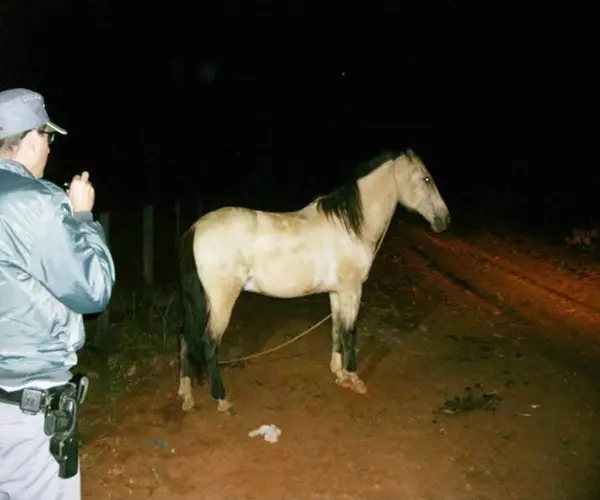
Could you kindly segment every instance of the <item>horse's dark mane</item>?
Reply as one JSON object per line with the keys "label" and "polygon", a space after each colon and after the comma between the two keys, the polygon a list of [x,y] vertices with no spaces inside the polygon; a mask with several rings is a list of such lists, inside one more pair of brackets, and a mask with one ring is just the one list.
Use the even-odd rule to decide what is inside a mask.
{"label": "horse's dark mane", "polygon": [[363,224],[364,216],[358,184],[358,180],[372,172],[385,162],[398,157],[399,153],[391,151],[385,151],[375,157],[360,164],[353,170],[349,180],[343,185],[339,187],[330,193],[317,199],[317,210],[324,214],[327,218],[337,217],[343,224],[348,232],[352,233],[359,237],[361,236]]}

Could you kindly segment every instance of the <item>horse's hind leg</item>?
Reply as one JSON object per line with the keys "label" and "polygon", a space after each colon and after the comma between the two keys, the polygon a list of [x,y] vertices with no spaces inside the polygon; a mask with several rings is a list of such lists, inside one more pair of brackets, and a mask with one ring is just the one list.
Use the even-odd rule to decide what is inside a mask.
{"label": "horse's hind leg", "polygon": [[361,298],[362,286],[354,289],[330,293],[330,301],[332,313],[332,355],[330,368],[335,377],[336,383],[345,388],[349,388],[362,395],[368,391],[365,383],[357,376],[356,345],[357,330],[356,325]]}
{"label": "horse's hind leg", "polygon": [[187,341],[184,335],[179,335],[180,347],[179,353],[180,363],[180,380],[178,392],[178,396],[183,400],[182,405],[182,409],[185,411],[190,411],[195,405],[195,401],[193,397],[191,388],[192,388],[191,368],[188,353],[188,348]]}
{"label": "horse's hind leg", "polygon": [[210,318],[205,340],[205,354],[210,381],[210,387],[211,397],[217,401],[219,411],[224,412],[228,411],[232,406],[227,398],[218,363],[218,357],[221,340],[224,333],[229,323],[234,305],[241,292],[242,284],[233,282],[228,284],[230,286],[221,286],[221,291],[211,294],[210,298],[211,308]]}

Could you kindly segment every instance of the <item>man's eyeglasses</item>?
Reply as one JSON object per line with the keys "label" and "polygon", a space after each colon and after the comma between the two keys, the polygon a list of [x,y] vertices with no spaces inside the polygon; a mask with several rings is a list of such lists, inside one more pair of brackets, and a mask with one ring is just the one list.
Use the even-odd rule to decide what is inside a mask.
{"label": "man's eyeglasses", "polygon": [[39,130],[37,131],[41,134],[47,134],[48,144],[52,144],[54,140],[56,132],[52,131],[43,130]]}

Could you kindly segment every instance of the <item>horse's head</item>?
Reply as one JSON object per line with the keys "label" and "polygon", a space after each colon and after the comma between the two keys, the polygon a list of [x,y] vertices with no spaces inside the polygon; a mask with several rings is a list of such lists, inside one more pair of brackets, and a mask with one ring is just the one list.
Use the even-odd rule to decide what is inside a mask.
{"label": "horse's head", "polygon": [[435,232],[445,231],[451,221],[449,211],[431,175],[420,158],[409,149],[403,154],[395,159],[391,166],[395,182],[398,201],[408,209],[419,213],[428,221]]}

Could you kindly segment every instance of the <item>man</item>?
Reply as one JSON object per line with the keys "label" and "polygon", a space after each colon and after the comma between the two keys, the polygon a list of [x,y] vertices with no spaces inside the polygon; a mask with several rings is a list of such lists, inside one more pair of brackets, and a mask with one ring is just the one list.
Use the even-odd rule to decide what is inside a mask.
{"label": "man", "polygon": [[[69,425],[76,421],[76,411],[81,394],[76,394],[70,369],[77,364],[77,351],[83,346],[85,337],[82,315],[103,311],[108,305],[115,279],[114,263],[101,226],[92,216],[95,194],[87,172],[74,176],[66,193],[51,182],[42,179],[52,141],[56,133],[65,135],[66,131],[49,120],[43,97],[39,93],[25,89],[10,89],[0,93],[0,500],[69,500],[82,498],[76,450],[76,435],[69,432]],[[69,453],[76,458],[68,467],[58,465]]]}

